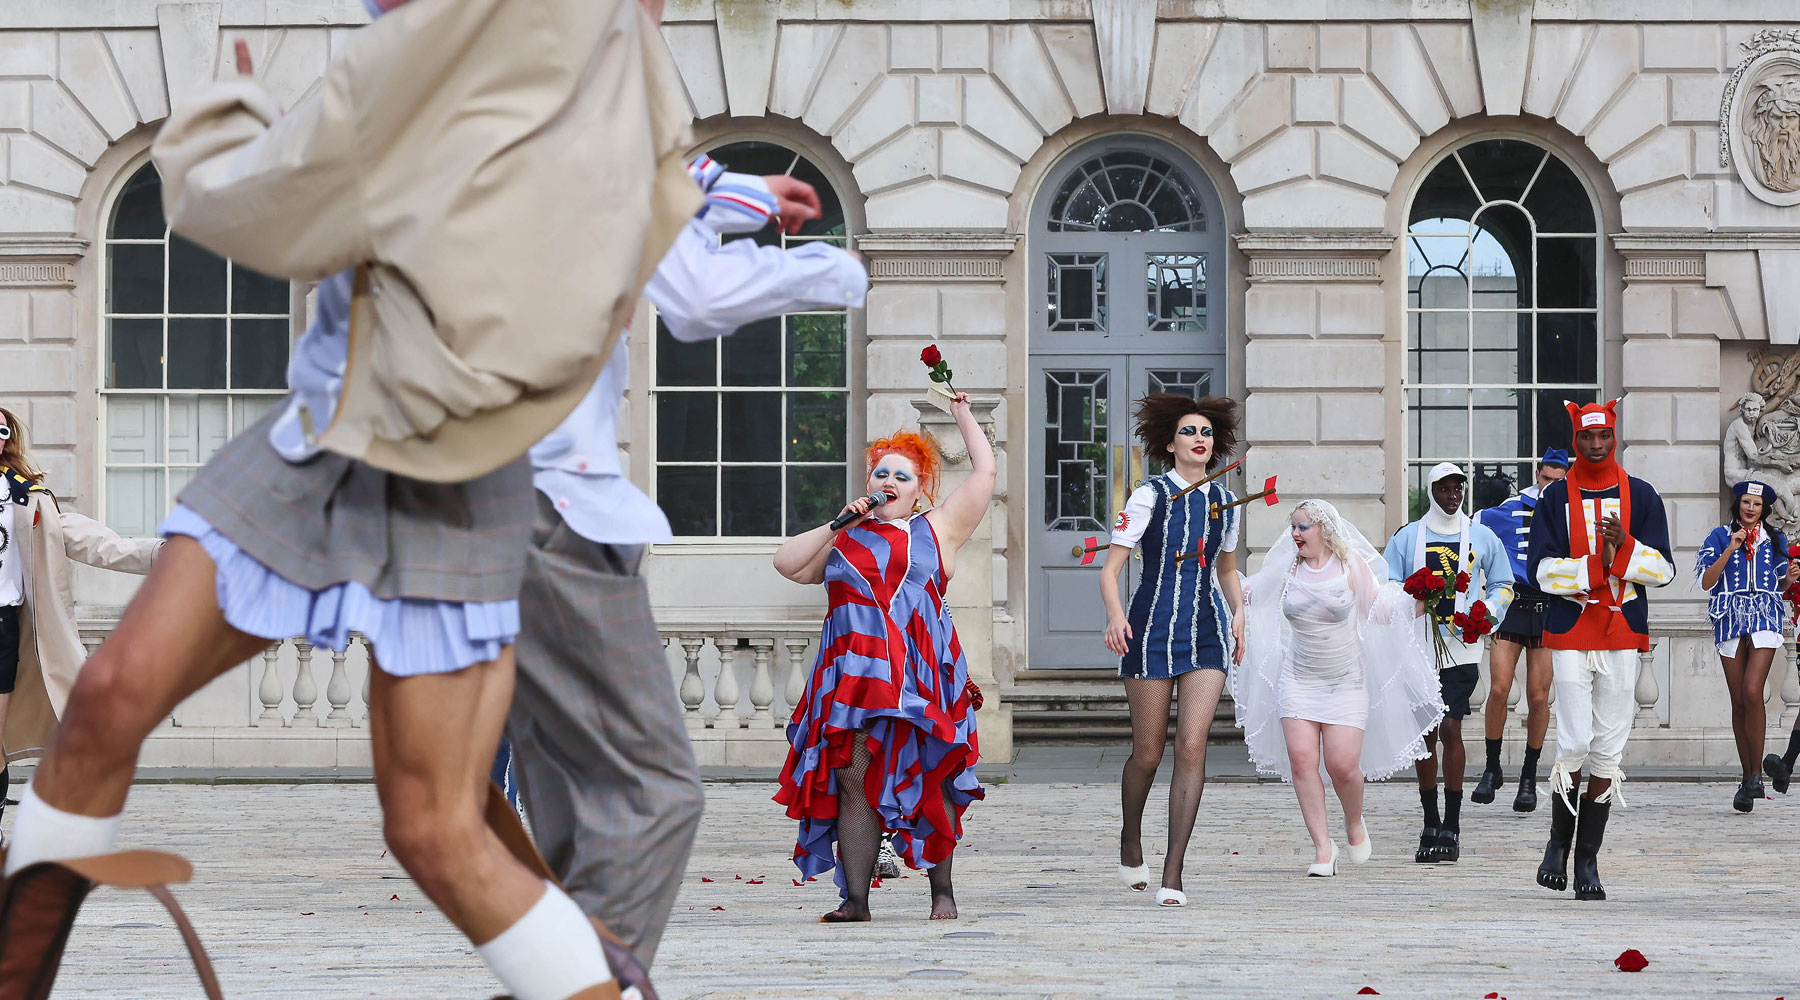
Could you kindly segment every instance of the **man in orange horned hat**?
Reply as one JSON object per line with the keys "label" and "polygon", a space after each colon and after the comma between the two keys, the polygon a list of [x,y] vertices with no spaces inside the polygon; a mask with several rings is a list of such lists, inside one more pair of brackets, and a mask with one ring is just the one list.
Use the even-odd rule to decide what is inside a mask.
{"label": "man in orange horned hat", "polygon": [[[1620,797],[1622,753],[1637,709],[1634,694],[1640,652],[1648,649],[1646,586],[1659,587],[1672,582],[1674,571],[1663,500],[1649,483],[1627,475],[1615,458],[1617,400],[1602,404],[1565,404],[1571,418],[1576,459],[1564,480],[1545,487],[1532,522],[1527,559],[1530,574],[1541,590],[1555,598],[1546,616],[1542,641],[1552,650],[1558,746],[1554,769],[1551,837],[1536,877],[1539,884],[1559,892],[1568,888],[1568,860],[1573,845],[1577,899],[1606,899],[1596,863],[1613,800]],[[1588,786],[1576,804],[1584,769],[1588,774]]]}

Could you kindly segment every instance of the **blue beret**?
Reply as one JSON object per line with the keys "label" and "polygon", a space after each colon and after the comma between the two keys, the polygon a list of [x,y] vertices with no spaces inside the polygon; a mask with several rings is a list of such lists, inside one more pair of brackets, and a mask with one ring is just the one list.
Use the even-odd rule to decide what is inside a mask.
{"label": "blue beret", "polygon": [[1744,480],[1733,485],[1732,490],[1735,498],[1740,498],[1747,494],[1762,498],[1767,506],[1772,504],[1775,493],[1772,487],[1763,482],[1755,480]]}
{"label": "blue beret", "polygon": [[1567,469],[1570,465],[1569,453],[1565,450],[1551,447],[1546,449],[1538,464],[1543,465],[1555,465]]}

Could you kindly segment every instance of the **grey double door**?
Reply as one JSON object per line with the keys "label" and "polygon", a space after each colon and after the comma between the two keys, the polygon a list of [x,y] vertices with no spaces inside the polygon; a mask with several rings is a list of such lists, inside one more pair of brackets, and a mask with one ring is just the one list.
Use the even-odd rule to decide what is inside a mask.
{"label": "grey double door", "polygon": [[[1030,670],[1107,667],[1117,662],[1101,643],[1106,617],[1098,586],[1115,514],[1138,483],[1163,467],[1144,453],[1132,432],[1132,403],[1150,392],[1172,392],[1195,396],[1226,393],[1222,297],[1209,294],[1209,276],[1223,274],[1224,248],[1215,196],[1199,170],[1177,152],[1157,142],[1112,140],[1074,155],[1053,174],[1034,213],[1032,239],[1032,371],[1029,392],[1032,421],[1028,477]],[[1121,597],[1128,603],[1142,563],[1134,559],[1121,579]],[[1090,541],[1103,548],[1085,563],[1081,551]]]}

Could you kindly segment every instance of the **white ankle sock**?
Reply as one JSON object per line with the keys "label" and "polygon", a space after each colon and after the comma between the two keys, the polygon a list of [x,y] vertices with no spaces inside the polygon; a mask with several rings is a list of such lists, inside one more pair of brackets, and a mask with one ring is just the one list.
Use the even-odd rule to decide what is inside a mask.
{"label": "white ankle sock", "polygon": [[21,797],[3,874],[9,877],[25,866],[41,862],[86,857],[110,853],[114,850],[122,820],[122,814],[106,817],[93,817],[62,811],[46,803],[35,794],[34,783],[28,783]]}
{"label": "white ankle sock", "polygon": [[578,905],[563,891],[546,880],[544,894],[524,916],[492,940],[475,948],[478,954],[505,988],[518,1000],[564,1000],[583,990],[610,981],[613,977],[594,928]]}

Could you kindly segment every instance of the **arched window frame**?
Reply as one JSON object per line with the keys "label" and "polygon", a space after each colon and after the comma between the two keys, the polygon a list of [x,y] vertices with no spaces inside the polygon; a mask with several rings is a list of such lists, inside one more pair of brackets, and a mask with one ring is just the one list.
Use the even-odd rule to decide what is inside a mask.
{"label": "arched window frame", "polygon": [[[648,447],[634,448],[631,468],[669,515],[678,543],[711,546],[708,551],[724,551],[743,544],[760,553],[784,539],[793,530],[813,527],[812,509],[796,510],[790,471],[805,468],[821,470],[810,488],[820,490],[815,503],[822,512],[828,497],[831,510],[817,521],[836,513],[848,492],[861,485],[860,445],[866,438],[864,399],[863,309],[796,312],[781,317],[784,344],[792,317],[844,316],[844,381],[830,386],[766,385],[728,385],[724,383],[728,337],[692,346],[714,352],[716,377],[712,384],[664,384],[657,368],[670,341],[664,333],[633,340],[633,392],[642,391],[648,403],[630,421],[634,439],[640,435]],[[716,437],[714,458],[691,461],[666,461],[661,399],[679,393],[709,393],[715,398],[715,420],[725,420],[724,396],[734,393],[774,393],[786,395],[798,392],[842,393],[844,405],[842,453],[829,462],[821,453],[815,462],[789,459],[791,442],[784,444],[779,461],[727,461],[722,440]],[[820,241],[850,249],[863,229],[862,200],[848,168],[826,145],[784,130],[733,127],[736,123],[723,123],[718,128],[696,127],[703,138],[692,152],[712,154],[735,143],[754,142],[778,146],[812,164],[835,194],[843,211],[844,235],[829,237],[806,235],[779,238],[785,247]],[[727,468],[780,468],[781,493],[772,504],[766,497],[758,501],[761,510],[779,508],[778,532],[729,533],[726,473]],[[694,496],[687,484],[678,484],[668,472],[679,467],[714,468],[712,533],[696,533],[678,507]],[[655,310],[645,302],[643,329],[656,330]],[[720,155],[728,171],[759,172]],[[780,409],[785,441],[789,410],[786,399]],[[785,350],[780,360],[785,382],[788,363]]]}
{"label": "arched window frame", "polygon": [[[286,360],[305,313],[304,293],[288,282],[281,312],[232,310],[235,264],[225,260],[225,311],[187,313],[169,310],[171,263],[166,222],[162,238],[115,236],[116,219],[130,184],[150,163],[147,147],[124,163],[104,191],[95,229],[95,389],[98,398],[95,447],[96,516],[124,535],[149,536],[171,507],[178,492],[222,443],[248,426],[284,396]],[[224,321],[225,386],[169,386],[168,324],[171,319],[216,319]],[[157,244],[163,247],[161,312],[114,310],[114,247]],[[117,320],[162,322],[162,352],[158,359],[161,386],[115,386],[114,327]],[[278,326],[285,340],[281,357],[267,368],[280,376],[259,379],[267,385],[232,387],[231,355],[234,325],[241,320]],[[134,461],[123,457],[120,436],[133,401],[152,402],[156,409],[157,448],[150,460]],[[201,408],[207,399],[223,401],[225,422],[221,433],[201,430]],[[182,400],[193,399],[191,440],[176,441],[177,408]],[[149,495],[134,501],[124,477],[146,474],[151,483]]]}
{"label": "arched window frame", "polygon": [[[1402,297],[1400,430],[1404,444],[1400,484],[1408,502],[1392,515],[1401,520],[1418,516],[1429,501],[1423,479],[1428,468],[1440,461],[1451,461],[1473,473],[1467,508],[1473,510],[1496,502],[1532,482],[1536,460],[1546,446],[1563,444],[1568,432],[1561,419],[1563,398],[1582,401],[1604,398],[1607,384],[1617,378],[1616,359],[1608,355],[1607,344],[1616,338],[1609,327],[1618,300],[1610,282],[1618,276],[1607,236],[1613,205],[1595,183],[1592,166],[1566,144],[1544,136],[1482,129],[1472,122],[1468,131],[1431,153],[1419,169],[1406,199],[1398,205],[1398,229],[1403,233],[1398,271],[1406,292]],[[1552,160],[1567,169],[1593,218],[1589,231],[1576,233],[1539,229],[1526,204],[1535,188],[1512,199],[1482,196],[1469,216],[1467,232],[1472,243],[1484,231],[1478,221],[1483,213],[1503,204],[1524,213],[1531,224],[1534,269],[1539,239],[1580,239],[1593,241],[1591,305],[1575,307],[1545,306],[1539,301],[1538,274],[1533,272],[1531,307],[1476,308],[1473,288],[1465,309],[1436,310],[1420,304],[1414,236],[1411,218],[1419,198],[1437,171],[1474,147],[1496,139],[1527,143],[1546,156],[1536,169],[1540,175]],[[1522,360],[1534,366],[1531,377],[1509,381],[1480,378],[1475,370],[1478,350],[1475,322],[1479,315],[1510,314],[1532,316],[1532,351]],[[1467,351],[1470,375],[1464,381],[1425,377],[1419,353],[1419,316],[1436,312],[1460,313],[1468,317]],[[1532,392],[1530,444],[1515,454],[1479,454],[1477,416],[1484,393]],[[1540,344],[1540,316],[1590,317],[1591,328],[1580,331],[1591,351],[1592,379],[1545,378],[1537,362]],[[1464,420],[1462,448],[1429,451],[1422,440],[1420,414],[1433,408],[1432,394],[1443,409],[1460,409]],[[1476,185],[1463,168],[1465,183]],[[1521,353],[1514,347],[1515,364]],[[1497,412],[1507,407],[1486,407]]]}

